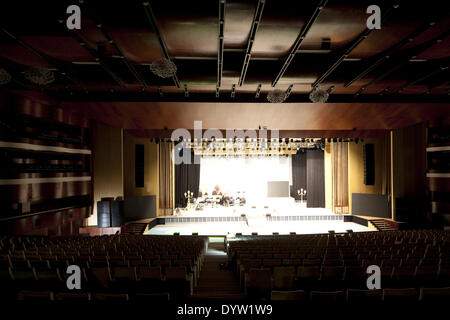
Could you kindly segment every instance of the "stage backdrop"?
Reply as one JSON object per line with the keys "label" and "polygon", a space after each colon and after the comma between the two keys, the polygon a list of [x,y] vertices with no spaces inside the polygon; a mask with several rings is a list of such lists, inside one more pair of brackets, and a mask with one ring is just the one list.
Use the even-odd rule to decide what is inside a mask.
{"label": "stage backdrop", "polygon": [[224,158],[220,157],[201,157],[200,174],[200,191],[211,194],[217,184],[223,193],[233,195],[237,192],[245,192],[246,199],[252,203],[257,203],[258,199],[267,197],[267,181],[289,181],[290,185],[292,184],[291,165],[291,161],[290,157],[264,157],[248,158],[228,157]]}

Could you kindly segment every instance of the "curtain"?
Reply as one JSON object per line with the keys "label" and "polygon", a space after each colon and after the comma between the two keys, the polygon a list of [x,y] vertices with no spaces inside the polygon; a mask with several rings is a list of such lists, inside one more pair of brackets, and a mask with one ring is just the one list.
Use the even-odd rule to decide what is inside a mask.
{"label": "curtain", "polygon": [[324,152],[319,149],[308,149],[306,153],[307,183],[306,181],[307,189],[307,207],[325,207],[325,183],[324,160]]}
{"label": "curtain", "polygon": [[183,163],[175,165],[175,207],[186,207],[187,203],[187,199],[184,197],[184,193],[189,190],[194,193],[194,197],[198,197],[200,177],[200,162],[197,155],[196,157],[191,149],[184,149],[180,152],[191,152],[191,160],[189,164]]}
{"label": "curtain", "polygon": [[[297,190],[300,190],[301,188],[305,189],[307,188],[306,161],[306,152],[302,151],[298,151],[297,154],[292,155],[291,159],[292,163],[292,178],[291,197],[293,197],[297,200],[300,200],[300,196],[298,194]],[[302,198],[307,200],[307,195]]]}
{"label": "curtain", "polygon": [[333,212],[341,214],[348,213],[349,209],[348,184],[348,142],[332,142],[331,145],[331,155],[332,177],[332,206]]}
{"label": "curtain", "polygon": [[173,215],[173,210],[174,204],[173,193],[174,183],[173,185],[174,177],[174,170],[172,154],[173,154],[173,142],[169,142],[161,141],[159,144],[159,211],[160,215]]}
{"label": "curtain", "polygon": [[391,146],[390,141],[390,136],[388,133],[384,138],[382,138],[383,142],[382,146],[382,157],[383,161],[382,176],[382,194],[386,195],[390,195],[391,187],[391,177],[390,173],[391,169],[391,162],[390,155],[391,157],[390,150]]}

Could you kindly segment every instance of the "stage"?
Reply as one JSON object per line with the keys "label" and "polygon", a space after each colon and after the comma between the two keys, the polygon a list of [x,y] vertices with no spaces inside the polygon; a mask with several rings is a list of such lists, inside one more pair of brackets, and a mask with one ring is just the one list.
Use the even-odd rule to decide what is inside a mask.
{"label": "stage", "polygon": [[295,202],[281,206],[247,206],[227,207],[221,206],[206,208],[199,210],[192,209],[188,210],[184,209],[172,216],[158,217],[159,223],[145,233],[149,235],[172,235],[176,233],[183,235],[190,235],[194,233],[206,236],[222,236],[233,237],[238,233],[245,235],[250,235],[256,233],[260,235],[270,235],[277,233],[281,235],[293,233],[300,234],[309,234],[328,233],[331,229],[336,233],[344,233],[350,230],[357,232],[374,231],[370,228],[351,221],[351,215],[342,215],[334,214],[330,209],[322,208],[306,208],[304,204]]}

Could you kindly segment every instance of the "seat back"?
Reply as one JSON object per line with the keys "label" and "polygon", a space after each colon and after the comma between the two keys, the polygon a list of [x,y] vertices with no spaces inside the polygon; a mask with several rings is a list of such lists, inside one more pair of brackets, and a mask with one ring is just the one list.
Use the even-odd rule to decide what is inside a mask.
{"label": "seat back", "polygon": [[304,290],[284,291],[280,291],[274,290],[271,293],[271,300],[286,301],[302,301],[306,300],[307,296]]}
{"label": "seat back", "polygon": [[294,266],[289,266],[287,267],[274,267],[273,274],[273,287],[276,289],[289,289],[294,287],[294,281],[295,273],[296,271]]}

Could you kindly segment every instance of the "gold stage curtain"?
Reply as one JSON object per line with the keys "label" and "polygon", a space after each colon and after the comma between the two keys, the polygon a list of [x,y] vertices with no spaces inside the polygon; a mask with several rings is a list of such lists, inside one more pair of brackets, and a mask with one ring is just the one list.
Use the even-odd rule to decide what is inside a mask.
{"label": "gold stage curtain", "polygon": [[332,177],[332,208],[333,212],[341,214],[349,213],[348,183],[348,142],[331,142],[331,155]]}
{"label": "gold stage curtain", "polygon": [[159,215],[172,215],[174,207],[174,165],[172,156],[174,148],[173,147],[173,142],[169,142],[161,141],[159,144]]}

